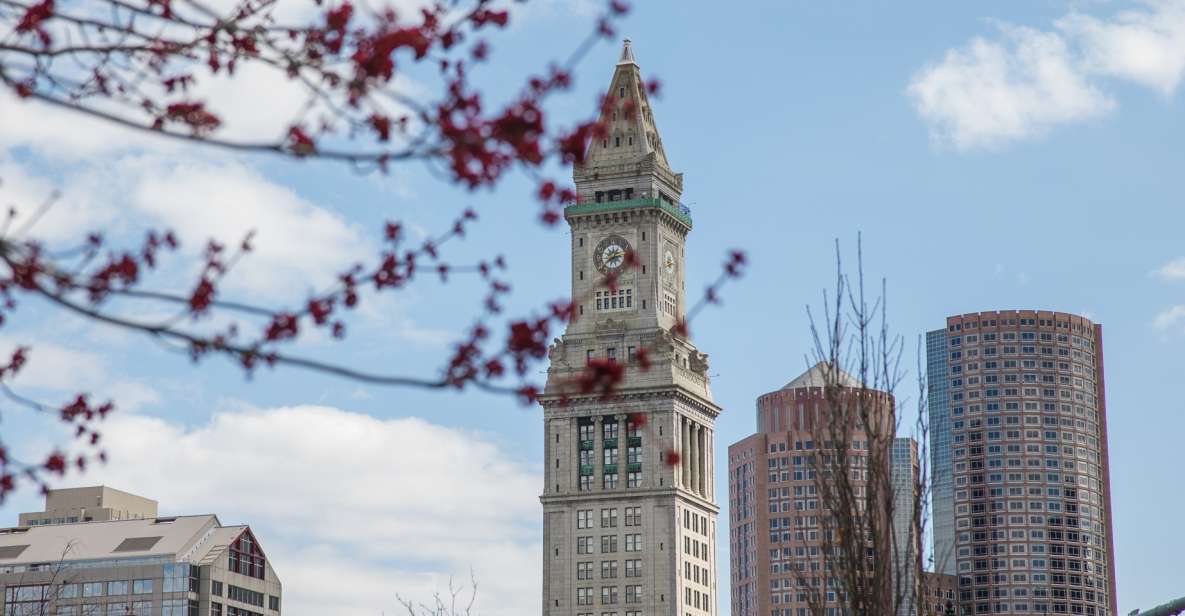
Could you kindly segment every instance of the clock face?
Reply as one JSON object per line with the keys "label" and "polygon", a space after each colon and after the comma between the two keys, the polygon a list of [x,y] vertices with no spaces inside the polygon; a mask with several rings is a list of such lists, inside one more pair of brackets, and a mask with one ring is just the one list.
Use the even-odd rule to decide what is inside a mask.
{"label": "clock face", "polygon": [[675,270],[676,261],[674,256],[669,249],[665,251],[663,263],[665,269],[668,274],[673,274]]}
{"label": "clock face", "polygon": [[605,274],[618,272],[624,266],[627,254],[631,249],[629,243],[622,237],[615,235],[611,235],[600,242],[593,256],[597,269]]}

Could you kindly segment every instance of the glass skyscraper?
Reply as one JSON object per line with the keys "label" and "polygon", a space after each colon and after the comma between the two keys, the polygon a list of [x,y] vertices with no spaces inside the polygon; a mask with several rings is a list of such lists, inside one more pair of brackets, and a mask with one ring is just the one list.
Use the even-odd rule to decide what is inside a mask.
{"label": "glass skyscraper", "polygon": [[953,489],[950,444],[951,440],[950,427],[948,380],[947,334],[945,328],[927,333],[926,341],[927,355],[927,386],[931,467],[931,524],[933,540],[933,571],[950,575],[956,574],[954,547],[955,539]]}

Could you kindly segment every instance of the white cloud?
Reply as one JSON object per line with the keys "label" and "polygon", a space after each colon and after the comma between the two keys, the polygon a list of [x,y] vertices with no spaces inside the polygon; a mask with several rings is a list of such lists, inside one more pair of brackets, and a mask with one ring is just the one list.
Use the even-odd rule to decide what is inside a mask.
{"label": "white cloud", "polygon": [[22,346],[28,347],[27,363],[8,383],[19,393],[29,396],[29,389],[50,391],[62,395],[61,399],[40,400],[45,403],[58,404],[79,393],[88,393],[94,401],[112,400],[120,411],[132,412],[159,401],[160,397],[155,389],[143,383],[129,380],[111,372],[108,367],[109,363],[101,355],[81,349],[45,341],[43,336],[25,338],[11,334],[0,336],[0,361],[7,362],[16,348]]}
{"label": "white cloud", "polygon": [[1115,109],[1117,103],[1101,89],[1106,79],[1126,81],[1155,90],[1167,96],[1173,94],[1185,73],[1185,0],[1156,0],[1143,3],[1142,8],[1123,11],[1104,19],[1075,12],[1056,20],[1049,31],[1003,24],[997,41],[978,36],[962,47],[947,50],[942,59],[915,73],[907,90],[919,115],[927,122],[936,141],[962,150],[997,147],[1004,144],[1039,137],[1056,126],[1089,120]]}
{"label": "white cloud", "polygon": [[943,59],[916,74],[908,89],[918,113],[929,123],[935,140],[962,150],[997,146],[1041,134],[1057,125],[1098,116],[1113,108],[1113,102],[1088,82],[1076,67],[1065,42],[1059,35],[1021,27],[1001,26],[1005,41],[999,42],[977,37],[962,49],[948,49]]}
{"label": "white cloud", "polygon": [[258,173],[243,165],[194,161],[170,161],[149,157],[128,160],[122,167],[131,185],[126,197],[133,208],[155,222],[179,233],[185,250],[191,256],[201,252],[209,238],[215,238],[230,247],[237,247],[248,231],[254,231],[253,251],[236,266],[226,280],[229,286],[254,293],[282,293],[290,299],[324,287],[333,281],[337,274],[368,255],[366,236],[362,230],[335,212],[307,201],[291,190],[268,180]]}
{"label": "white cloud", "polygon": [[1152,325],[1155,328],[1162,331],[1175,330],[1179,329],[1185,332],[1185,305],[1176,305],[1162,311],[1154,317]]}
{"label": "white cloud", "polygon": [[[395,592],[426,600],[432,591],[445,589],[451,575],[466,583],[471,566],[480,584],[478,611],[491,616],[516,616],[538,609],[540,544],[538,492],[543,478],[510,453],[477,434],[438,426],[416,418],[384,420],[332,408],[305,406],[215,414],[206,425],[187,428],[161,419],[143,416],[115,416],[104,429],[111,462],[85,476],[83,483],[104,483],[160,500],[163,513],[218,513],[224,523],[248,523],[254,528],[286,588],[285,612],[294,616],[396,614]],[[326,578],[347,582],[351,592],[342,594],[340,584],[324,584]]]}
{"label": "white cloud", "polygon": [[1185,257],[1178,257],[1166,263],[1154,271],[1153,275],[1165,281],[1172,281],[1185,280]]}
{"label": "white cloud", "polygon": [[[0,153],[0,209],[5,217],[10,209],[16,213],[9,231],[10,236],[26,230],[28,234],[46,241],[80,244],[86,231],[110,228],[117,212],[99,197],[105,184],[95,173],[85,172],[76,174],[68,185],[61,185],[45,177],[34,174],[23,165],[7,160]],[[41,210],[44,204],[49,204],[48,209]]]}
{"label": "white cloud", "polygon": [[1145,3],[1144,9],[1124,11],[1107,20],[1081,14],[1071,14],[1058,21],[1056,26],[1081,45],[1085,70],[1135,82],[1144,86],[1158,90],[1167,96],[1174,92],[1185,70],[1185,2],[1178,0],[1160,0]]}

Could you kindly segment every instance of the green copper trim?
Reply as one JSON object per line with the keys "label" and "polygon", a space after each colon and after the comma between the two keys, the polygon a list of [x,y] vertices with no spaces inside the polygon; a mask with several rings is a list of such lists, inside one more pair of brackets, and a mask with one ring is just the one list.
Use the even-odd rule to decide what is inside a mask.
{"label": "green copper trim", "polygon": [[691,227],[692,223],[690,209],[682,205],[676,205],[660,199],[645,198],[619,201],[593,202],[570,205],[565,208],[565,212],[577,215],[598,213],[645,207],[657,207]]}

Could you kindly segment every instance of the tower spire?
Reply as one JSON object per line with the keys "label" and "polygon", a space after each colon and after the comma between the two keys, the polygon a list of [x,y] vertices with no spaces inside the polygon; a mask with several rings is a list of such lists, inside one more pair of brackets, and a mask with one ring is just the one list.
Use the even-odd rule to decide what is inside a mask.
{"label": "tower spire", "polygon": [[624,39],[621,55],[617,65],[630,64],[637,64],[633,54],[631,39]]}
{"label": "tower spire", "polygon": [[607,129],[608,137],[590,144],[590,150],[584,166],[590,168],[602,163],[616,164],[635,163],[651,157],[663,168],[670,169],[648,98],[647,88],[634,54],[631,39],[624,39],[620,56],[606,94],[610,104],[603,106],[599,120]]}

